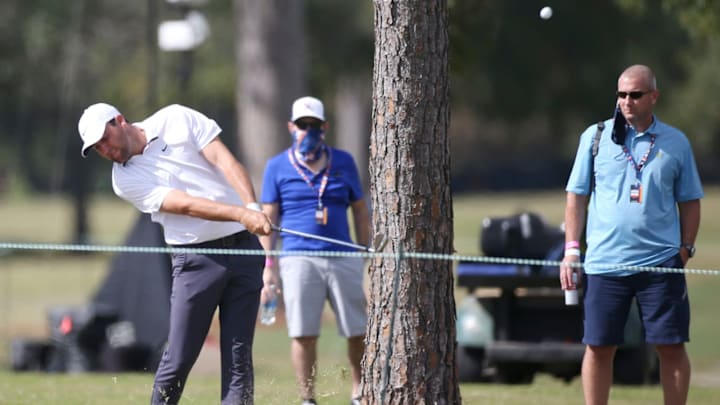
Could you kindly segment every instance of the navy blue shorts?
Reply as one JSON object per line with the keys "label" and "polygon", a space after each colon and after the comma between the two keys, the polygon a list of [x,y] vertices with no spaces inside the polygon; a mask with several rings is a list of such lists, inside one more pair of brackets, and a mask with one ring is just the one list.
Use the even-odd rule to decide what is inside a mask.
{"label": "navy blue shorts", "polygon": [[[628,276],[587,275],[586,288],[584,292],[584,332],[583,343],[590,345],[618,345],[624,342],[624,329],[633,298],[636,299],[644,329],[646,342],[654,344],[675,344],[689,341],[690,308],[685,277],[684,273],[666,273],[645,271]],[[656,267],[683,268],[681,257],[677,255]]]}

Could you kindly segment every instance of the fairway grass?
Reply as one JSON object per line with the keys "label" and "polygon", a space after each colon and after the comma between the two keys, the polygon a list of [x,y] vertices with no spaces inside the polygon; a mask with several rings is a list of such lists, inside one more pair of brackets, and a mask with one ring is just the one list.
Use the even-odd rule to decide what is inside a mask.
{"label": "fairway grass", "polygon": [[[58,374],[13,373],[4,370],[0,372],[0,405],[123,405],[148,403],[152,382],[152,374],[122,373]],[[481,404],[525,405],[532,404],[574,405],[582,403],[582,390],[578,378],[569,384],[548,376],[537,376],[533,384],[525,385],[461,384],[460,389],[463,403],[471,405]],[[283,405],[299,403],[292,384],[291,372],[288,365],[275,369],[265,368],[260,363],[256,367],[256,404],[261,405]],[[191,374],[181,403],[202,405],[219,403],[219,377],[211,374]],[[323,405],[348,405],[350,382],[336,371],[318,376],[318,402]],[[610,403],[614,405],[650,405],[662,403],[662,394],[660,386],[629,387],[625,386],[613,386]],[[688,404],[710,405],[720,403],[720,391],[715,387],[706,387],[692,385],[689,395]],[[279,375],[269,373],[278,371]]]}
{"label": "fairway grass", "polygon": [[[88,253],[32,252],[0,252],[0,405],[51,404],[63,405],[100,404],[143,404],[148,402],[152,380],[151,373],[98,373],[76,374],[15,373],[8,371],[10,339],[20,337],[48,338],[46,312],[49,307],[81,305],[88,302],[106,275],[112,254]],[[689,404],[720,404],[720,330],[714,309],[719,306],[720,276],[690,274],[688,278],[692,309],[691,343],[687,346],[693,366]],[[557,191],[537,193],[495,193],[456,196],[454,200],[455,249],[460,254],[479,255],[479,233],[482,219],[489,216],[505,216],[524,211],[538,212],[551,224],[561,224],[564,207],[564,193]],[[20,201],[0,201],[0,242],[67,243],[71,240],[72,208],[67,200],[56,196]],[[263,405],[298,403],[293,374],[289,361],[289,340],[281,320],[270,328],[258,324],[254,349],[256,380],[256,404]],[[461,384],[461,393],[465,404],[582,404],[582,392],[579,378],[567,383],[540,373],[530,385]],[[351,384],[345,354],[345,342],[338,337],[333,321],[327,317],[319,344],[318,399],[321,405],[347,404]],[[121,244],[138,215],[131,206],[112,197],[94,198],[90,210],[91,244]],[[720,189],[708,189],[703,203],[703,219],[697,243],[698,254],[690,263],[691,268],[716,269],[720,259],[720,215]],[[204,350],[189,379],[182,404],[219,404],[219,364],[217,348],[210,343]],[[614,386],[611,396],[611,404],[662,404],[660,386],[640,387]],[[457,288],[456,296],[463,296],[465,291]],[[215,324],[210,334],[218,334]]]}

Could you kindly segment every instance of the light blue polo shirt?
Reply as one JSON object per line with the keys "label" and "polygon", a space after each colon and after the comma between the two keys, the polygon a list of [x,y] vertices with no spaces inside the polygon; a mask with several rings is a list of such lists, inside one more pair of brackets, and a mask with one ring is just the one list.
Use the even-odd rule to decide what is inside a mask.
{"label": "light blue polo shirt", "polygon": [[[328,219],[326,225],[318,224],[314,217],[318,204],[318,193],[325,170],[315,174],[300,164],[298,166],[312,182],[312,189],[299,174],[290,161],[287,150],[270,159],[265,167],[261,198],[262,204],[279,203],[279,214],[281,225],[285,228],[353,243],[350,234],[347,213],[350,204],[363,198],[362,186],[355,162],[349,153],[339,149],[328,147],[331,153],[330,171],[327,185],[322,197],[323,206],[328,208]],[[282,232],[282,251],[297,250],[353,251],[357,249],[315,239],[311,239]]]}
{"label": "light blue polo shirt", "polygon": [[[607,120],[600,140],[598,152],[594,162],[595,190],[591,196],[589,204],[586,236],[587,250],[585,258],[585,271],[589,274],[629,275],[634,272],[610,269],[607,265],[656,266],[678,253],[680,243],[680,226],[677,203],[700,199],[704,194],[690,143],[683,133],[653,117],[653,124],[644,133],[638,133],[629,126],[625,144],[637,165],[649,149],[651,142],[651,134],[655,135],[655,143],[639,176],[621,147],[613,142],[611,138],[613,119]],[[591,148],[597,129],[595,124],[585,130],[581,136],[576,158],[565,191],[583,195],[590,194],[593,165]],[[631,201],[631,186],[638,183],[642,185],[642,198],[640,203]]]}

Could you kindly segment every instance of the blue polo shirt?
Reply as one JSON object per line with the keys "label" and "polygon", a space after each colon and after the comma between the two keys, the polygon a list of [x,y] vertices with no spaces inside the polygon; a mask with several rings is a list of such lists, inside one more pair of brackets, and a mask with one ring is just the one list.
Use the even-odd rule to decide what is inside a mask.
{"label": "blue polo shirt", "polygon": [[[350,204],[363,198],[362,186],[354,160],[350,154],[342,150],[328,147],[331,155],[330,170],[327,186],[322,196],[322,205],[327,208],[327,225],[317,224],[315,215],[318,205],[318,196],[322,179],[327,169],[315,174],[298,163],[297,166],[312,183],[312,187],[303,179],[290,161],[287,150],[275,156],[268,161],[264,173],[261,200],[264,204],[279,203],[279,215],[281,224],[285,228],[341,240],[348,242],[353,242],[350,236],[347,212]],[[354,248],[285,233],[281,233],[282,243],[282,250],[314,250],[337,251],[354,251]]]}
{"label": "blue polo shirt", "polygon": [[[589,274],[629,275],[634,272],[609,269],[608,265],[618,264],[632,266],[654,266],[667,260],[678,252],[681,234],[677,203],[699,199],[704,195],[690,143],[683,133],[653,117],[653,123],[645,132],[639,133],[629,126],[626,141],[626,145],[635,162],[639,163],[649,149],[653,134],[655,142],[646,162],[639,175],[620,145],[615,144],[611,138],[613,119],[607,120],[600,140],[598,152],[594,162],[595,188],[589,201],[586,235],[587,250],[585,258],[585,271]],[[597,128],[594,124],[583,132],[573,167],[565,191],[583,195],[590,194],[593,165],[591,147]],[[642,195],[640,202],[631,201],[631,186],[641,183]]]}

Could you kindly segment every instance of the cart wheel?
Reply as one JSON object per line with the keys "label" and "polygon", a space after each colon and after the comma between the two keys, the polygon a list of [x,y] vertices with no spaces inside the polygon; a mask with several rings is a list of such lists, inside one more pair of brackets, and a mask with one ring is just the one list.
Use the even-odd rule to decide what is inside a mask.
{"label": "cart wheel", "polygon": [[534,379],[535,370],[528,365],[522,364],[498,364],[497,374],[495,380],[500,383],[507,384],[531,384]]}
{"label": "cart wheel", "polygon": [[478,382],[482,381],[483,377],[484,349],[480,348],[468,347],[459,345],[457,349],[457,355],[456,360],[458,368],[459,382]]}

